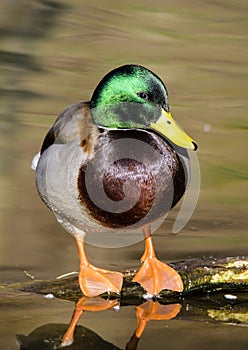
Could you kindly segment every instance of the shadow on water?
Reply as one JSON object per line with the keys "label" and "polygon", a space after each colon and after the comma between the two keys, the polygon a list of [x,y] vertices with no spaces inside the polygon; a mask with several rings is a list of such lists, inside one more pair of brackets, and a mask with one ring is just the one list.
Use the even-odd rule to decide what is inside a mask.
{"label": "shadow on water", "polygon": [[[63,324],[48,324],[40,327],[31,332],[28,336],[22,335],[18,335],[16,336],[18,344],[20,345],[20,350],[42,350],[46,349],[50,350],[58,348],[61,342],[61,335],[66,332],[67,325]],[[75,340],[73,344],[65,348],[66,349],[77,350],[81,349],[94,350],[121,350],[121,349],[108,342],[104,340],[98,335],[94,332],[87,328],[82,326],[77,326],[75,330],[74,336]]]}

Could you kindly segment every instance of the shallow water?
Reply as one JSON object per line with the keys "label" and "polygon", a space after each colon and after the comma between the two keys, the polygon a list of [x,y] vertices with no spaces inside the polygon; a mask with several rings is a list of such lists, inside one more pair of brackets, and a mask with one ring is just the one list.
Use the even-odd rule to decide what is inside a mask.
{"label": "shallow water", "polygon": [[[34,173],[29,166],[32,158],[39,149],[44,135],[56,116],[65,106],[81,100],[89,100],[94,88],[103,75],[114,67],[127,63],[137,63],[148,67],[164,80],[169,91],[170,105],[174,117],[199,144],[197,153],[201,168],[201,188],[199,200],[192,218],[178,235],[171,234],[177,207],[154,236],[154,242],[159,258],[170,261],[189,257],[247,255],[247,157],[247,3],[243,1],[214,1],[202,3],[177,1],[145,1],[141,3],[105,1],[100,2],[72,1],[22,1],[14,2],[5,0],[0,4],[1,42],[0,60],[1,136],[0,140],[1,164],[0,189],[1,193],[0,264],[0,283],[6,283],[29,280],[29,274],[38,279],[47,279],[78,269],[77,251],[73,239],[59,226],[54,217],[39,199],[35,187]],[[151,323],[147,327],[139,344],[139,349],[162,349],[166,346],[170,349],[181,347],[185,349],[211,348],[226,349],[233,348],[244,349],[248,339],[246,327],[178,319]],[[73,303],[59,300],[47,300],[40,296],[3,294],[1,298],[0,349],[19,349],[14,339],[14,334],[29,334],[38,327],[49,323],[68,324],[73,308]],[[125,307],[118,314],[110,310],[100,313],[89,313],[80,320],[80,324],[92,330],[106,340],[122,350],[134,331],[136,323],[134,307]],[[143,247],[143,241],[133,246],[119,249],[104,249],[87,246],[88,257],[97,265],[105,267],[123,269],[137,266]]]}

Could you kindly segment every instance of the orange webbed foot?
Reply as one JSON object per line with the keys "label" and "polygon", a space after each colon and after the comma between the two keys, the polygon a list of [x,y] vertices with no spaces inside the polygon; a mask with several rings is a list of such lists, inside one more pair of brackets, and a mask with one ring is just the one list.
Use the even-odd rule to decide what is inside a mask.
{"label": "orange webbed foot", "polygon": [[183,292],[183,283],[181,278],[177,271],[176,271],[171,267],[157,259],[153,247],[151,235],[150,226],[144,226],[143,230],[145,238],[145,251],[141,258],[142,266],[138,271],[132,281],[140,283],[147,292],[152,295],[158,295],[163,289],[174,290],[172,291]]}
{"label": "orange webbed foot", "polygon": [[181,278],[179,274],[172,268],[166,264],[160,261],[155,257],[145,259],[141,267],[133,279],[133,282],[137,282],[141,284],[148,293],[152,295],[158,295],[162,289],[166,289],[181,292],[183,291],[183,283]]}
{"label": "orange webbed foot", "polygon": [[119,272],[102,269],[96,267],[91,264],[87,258],[85,251],[84,242],[84,232],[75,229],[75,237],[78,249],[80,261],[79,284],[82,292],[85,296],[90,298],[98,296],[106,292],[111,292],[119,294],[122,286],[123,280],[123,274]]}
{"label": "orange webbed foot", "polygon": [[82,292],[85,296],[90,297],[94,297],[102,294],[106,292],[111,292],[119,294],[122,286],[123,281],[123,277],[122,273],[98,268],[90,264],[86,264],[88,265],[80,267],[79,280],[79,284]]}

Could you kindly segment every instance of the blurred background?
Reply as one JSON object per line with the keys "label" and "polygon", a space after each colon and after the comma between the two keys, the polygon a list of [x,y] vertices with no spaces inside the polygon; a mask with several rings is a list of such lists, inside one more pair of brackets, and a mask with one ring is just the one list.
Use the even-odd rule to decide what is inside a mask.
{"label": "blurred background", "polygon": [[[169,92],[170,106],[175,119],[199,144],[197,153],[201,168],[201,190],[198,204],[190,221],[178,235],[171,235],[173,221],[178,209],[176,208],[153,238],[159,258],[169,261],[200,256],[226,256],[247,254],[247,195],[248,191],[247,134],[247,53],[247,17],[248,3],[243,0],[214,0],[202,2],[194,0],[187,1],[179,0],[128,1],[26,0],[3,0],[0,4],[0,100],[0,155],[1,163],[0,184],[1,204],[0,219],[0,282],[27,281],[26,271],[37,278],[49,278],[78,269],[77,250],[73,239],[60,226],[53,215],[40,200],[35,187],[35,175],[30,166],[33,156],[38,152],[45,134],[60,111],[69,104],[90,99],[94,88],[103,76],[112,69],[125,63],[135,63],[145,66],[160,76],[165,83]],[[88,257],[97,265],[122,269],[138,266],[143,247],[142,242],[133,246],[120,249],[104,249],[87,246]]]}

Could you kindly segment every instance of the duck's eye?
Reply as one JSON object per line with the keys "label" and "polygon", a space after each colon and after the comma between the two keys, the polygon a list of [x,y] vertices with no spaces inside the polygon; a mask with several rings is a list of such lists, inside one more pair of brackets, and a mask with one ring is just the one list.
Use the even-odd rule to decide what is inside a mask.
{"label": "duck's eye", "polygon": [[137,95],[141,98],[147,100],[148,100],[148,94],[144,92],[138,92]]}

